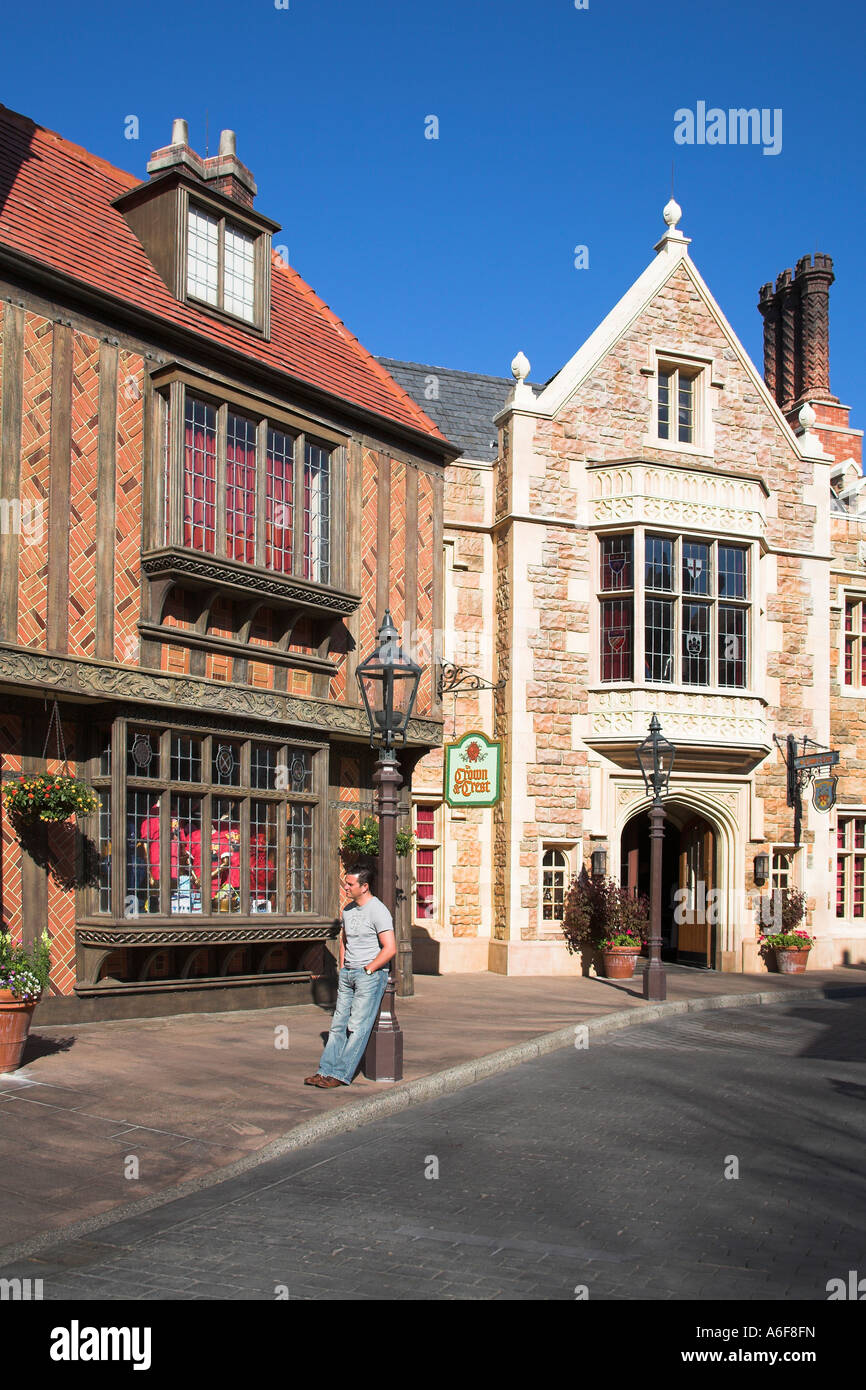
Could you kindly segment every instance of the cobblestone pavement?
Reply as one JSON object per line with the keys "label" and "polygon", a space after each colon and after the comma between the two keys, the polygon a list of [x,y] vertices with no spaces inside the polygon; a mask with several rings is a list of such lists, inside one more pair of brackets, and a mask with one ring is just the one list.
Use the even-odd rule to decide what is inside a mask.
{"label": "cobblestone pavement", "polygon": [[827,1299],[827,1280],[866,1269],[866,1183],[863,1172],[866,1083],[866,999],[705,1011],[636,1027],[546,1056],[436,1101],[269,1163],[237,1179],[99,1231],[98,1239],[73,1241],[0,1270],[0,1276],[42,1278],[45,1299],[370,1299],[571,1300],[584,1294],[592,1299]]}

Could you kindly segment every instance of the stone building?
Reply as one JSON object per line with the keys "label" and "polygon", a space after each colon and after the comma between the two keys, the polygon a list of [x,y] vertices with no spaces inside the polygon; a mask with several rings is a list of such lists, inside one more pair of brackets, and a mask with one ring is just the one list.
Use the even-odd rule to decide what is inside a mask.
{"label": "stone building", "polygon": [[[442,803],[441,752],[421,761],[412,786],[427,839],[414,902],[417,968],[539,974],[575,971],[559,931],[564,893],[574,873],[592,862],[632,889],[649,890],[648,800],[635,755],[654,713],[678,750],[668,798],[663,877],[664,938],[670,957],[731,972],[763,969],[756,936],[760,896],[773,888],[799,884],[808,896],[816,966],[866,961],[866,703],[866,550],[860,432],[849,427],[848,410],[830,393],[828,292],[833,276],[829,257],[806,257],[761,290],[766,380],[754,367],[692,260],[672,202],[654,260],[567,364],[544,387],[530,387],[523,353],[511,364],[516,383],[386,360],[390,371],[464,450],[446,470],[445,524],[446,576],[444,656],[498,688],[444,695],[445,739],[477,727],[505,743],[504,796],[496,810],[454,811]],[[790,734],[839,751],[837,807],[821,813],[804,789],[800,842],[796,846],[782,747]],[[768,881],[755,880],[762,856],[769,857]]]}
{"label": "stone building", "polygon": [[[101,808],[89,818],[20,831],[5,816],[0,825],[0,921],[28,943],[47,925],[55,941],[50,997],[39,1005],[42,1021],[308,1000],[338,909],[340,827],[372,809],[370,735],[353,675],[387,609],[431,650],[443,603],[442,468],[456,453],[436,426],[271,246],[279,227],[255,207],[256,183],[224,131],[218,155],[202,159],[189,145],[185,121],[175,122],[171,144],[153,154],[143,182],[0,106],[0,773],[5,778],[71,767],[96,790]],[[441,705],[428,659],[404,758],[407,794],[414,760],[441,741]]]}

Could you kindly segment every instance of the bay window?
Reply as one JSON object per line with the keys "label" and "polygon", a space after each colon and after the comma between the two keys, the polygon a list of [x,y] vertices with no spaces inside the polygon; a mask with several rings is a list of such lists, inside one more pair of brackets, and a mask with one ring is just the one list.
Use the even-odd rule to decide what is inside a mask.
{"label": "bay window", "polygon": [[633,682],[636,659],[642,660],[644,682],[741,690],[747,686],[750,600],[748,546],[722,541],[639,531],[599,538],[600,677],[603,682]]}
{"label": "bay window", "polygon": [[[163,398],[162,534],[158,544],[181,546],[216,557],[271,570],[325,585],[333,585],[332,533],[337,479],[334,466],[335,446],[281,426],[280,422],[210,399],[178,380]],[[175,433],[172,422],[179,415],[181,429]]]}
{"label": "bay window", "polygon": [[196,917],[309,916],[317,909],[322,889],[314,871],[314,846],[319,827],[324,771],[318,761],[325,755],[312,746],[127,722],[116,734],[115,745],[125,748],[116,777],[112,777],[111,732],[105,731],[105,748],[93,780],[101,805],[96,813],[99,851],[92,906],[98,916]]}

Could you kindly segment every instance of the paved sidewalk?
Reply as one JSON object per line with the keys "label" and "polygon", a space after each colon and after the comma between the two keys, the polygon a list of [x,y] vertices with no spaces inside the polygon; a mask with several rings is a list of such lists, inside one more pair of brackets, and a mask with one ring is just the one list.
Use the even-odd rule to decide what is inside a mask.
{"label": "paved sidewalk", "polygon": [[0,1076],[0,1264],[24,1249],[50,1243],[51,1233],[74,1235],[132,1204],[153,1206],[176,1195],[176,1186],[197,1181],[202,1187],[271,1156],[369,1121],[379,1114],[458,1088],[476,1079],[475,1062],[487,1072],[515,1065],[526,1056],[568,1044],[575,1025],[598,1026],[600,1019],[630,1009],[649,1017],[676,1011],[676,1000],[711,1007],[715,999],[773,994],[785,998],[826,988],[866,988],[866,970],[847,968],[801,976],[741,976],[671,967],[668,974],[668,1003],[675,1009],[644,1004],[640,979],[626,983],[584,978],[508,978],[486,973],[416,978],[416,996],[396,1002],[404,1034],[404,1081],[400,1085],[374,1084],[361,1077],[350,1087],[326,1091],[303,1086],[303,1078],[316,1069],[331,1011],[318,1006],[34,1028],[23,1067],[16,1074]]}

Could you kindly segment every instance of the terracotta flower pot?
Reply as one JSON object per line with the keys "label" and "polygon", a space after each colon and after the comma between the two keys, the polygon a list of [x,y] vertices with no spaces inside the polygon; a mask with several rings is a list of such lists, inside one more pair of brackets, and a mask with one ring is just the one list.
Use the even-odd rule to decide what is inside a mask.
{"label": "terracotta flower pot", "polygon": [[788,949],[776,948],[775,953],[778,973],[793,974],[800,974],[805,972],[811,947],[800,949]]}
{"label": "terracotta flower pot", "polygon": [[642,950],[639,946],[616,946],[602,949],[602,953],[604,976],[610,979],[629,979],[633,977],[637,960],[640,956]]}
{"label": "terracotta flower pot", "polygon": [[32,1016],[38,1000],[26,1002],[16,998],[10,990],[0,989],[0,1074],[14,1072],[20,1065],[30,1028]]}

